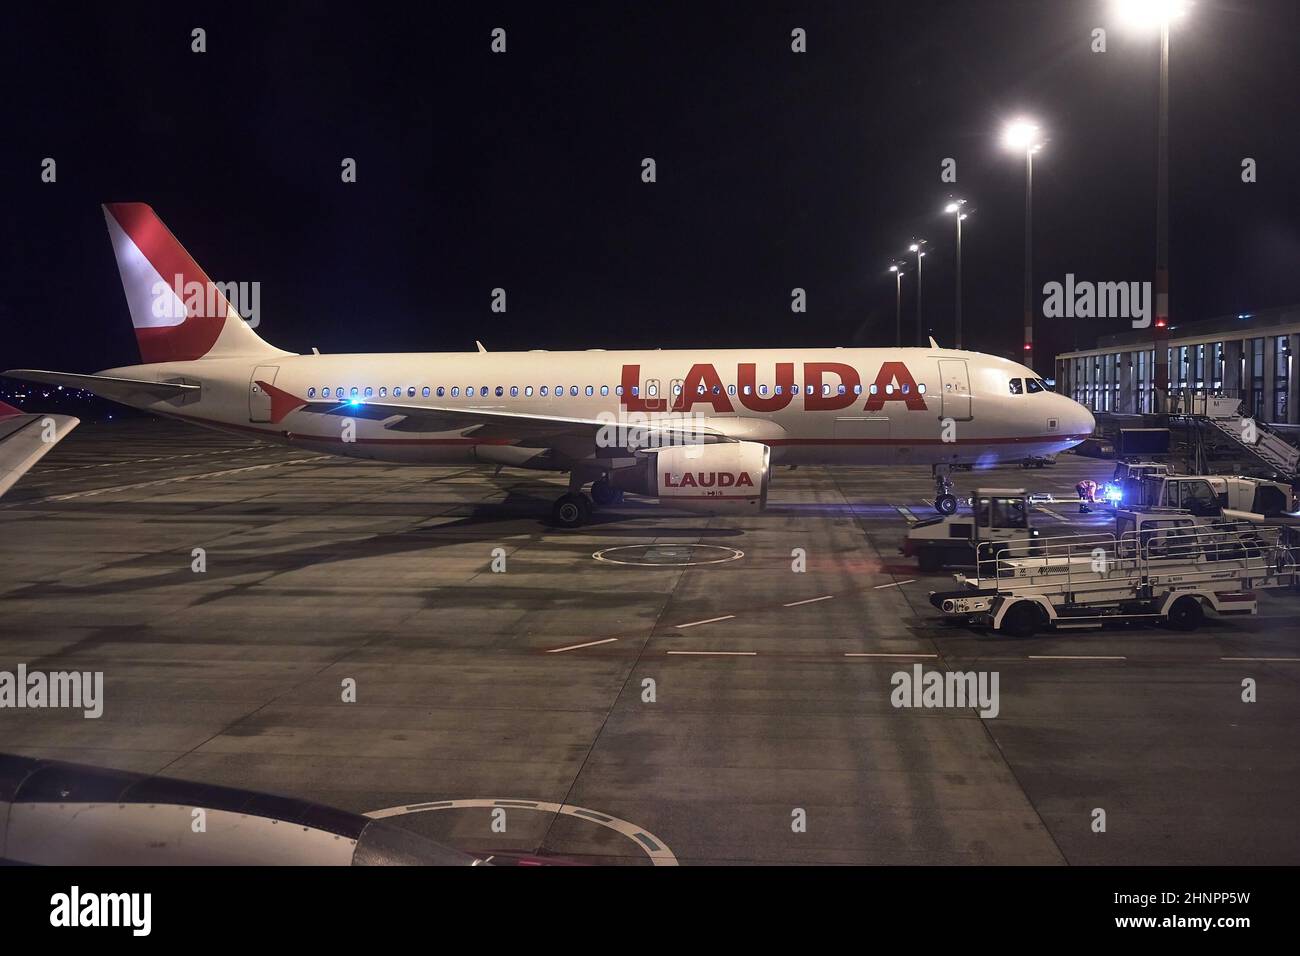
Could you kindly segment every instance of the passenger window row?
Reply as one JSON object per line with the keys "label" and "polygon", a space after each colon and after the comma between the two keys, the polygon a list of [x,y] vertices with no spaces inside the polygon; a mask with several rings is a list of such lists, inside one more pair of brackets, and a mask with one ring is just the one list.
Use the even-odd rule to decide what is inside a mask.
{"label": "passenger window row", "polygon": [[[439,386],[435,387],[399,386],[392,387],[391,397],[398,398],[432,397],[506,397],[506,386],[465,386],[463,392],[460,386]],[[334,398],[340,400],[389,397],[389,388],[381,385],[377,390],[372,386],[325,386],[308,388],[308,398]],[[573,385],[568,387],[568,395],[576,397],[583,393],[590,398],[597,394],[607,396],[612,392],[608,385],[582,387]],[[537,386],[536,393],[542,397],[564,396],[565,385],[548,386]],[[534,397],[534,386],[508,386],[509,397]],[[823,397],[847,394],[846,386],[841,383],[835,391],[831,385],[823,383],[821,391]],[[754,389],[747,385],[741,390],[744,395],[757,394],[765,396],[769,394],[769,385],[761,384]],[[722,394],[722,387],[716,384],[709,390],[701,383],[697,390],[699,395]],[[780,395],[786,394],[781,384],[771,387],[771,394]],[[737,395],[737,385],[726,385],[726,393],[731,396]],[[621,396],[625,394],[624,386],[618,385],[611,389],[615,395]],[[905,382],[897,389],[902,394],[909,394],[911,386]],[[800,385],[794,384],[789,387],[789,395],[800,394]],[[884,394],[891,395],[897,391],[892,383],[884,387]],[[673,395],[681,395],[683,387],[679,382],[673,385]],[[657,397],[658,389],[653,383],[647,390],[648,395]],[[870,395],[878,395],[878,386],[872,383],[867,390]],[[858,396],[864,391],[861,385],[854,385],[851,393]],[[816,395],[816,386],[806,385],[806,395]],[[926,384],[917,384],[917,393],[926,394]],[[631,386],[630,395],[639,396],[639,386]],[[1020,394],[1015,390],[1017,380],[1012,380],[1014,394]]]}

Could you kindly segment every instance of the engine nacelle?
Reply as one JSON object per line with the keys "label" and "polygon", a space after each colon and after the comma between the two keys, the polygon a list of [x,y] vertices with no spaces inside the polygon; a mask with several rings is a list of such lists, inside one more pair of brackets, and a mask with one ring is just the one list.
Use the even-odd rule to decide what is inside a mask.
{"label": "engine nacelle", "polygon": [[674,445],[647,453],[643,463],[634,467],[615,470],[609,479],[614,486],[636,494],[659,498],[662,504],[680,509],[721,513],[758,512],[766,508],[770,469],[770,449],[764,443],[742,442]]}

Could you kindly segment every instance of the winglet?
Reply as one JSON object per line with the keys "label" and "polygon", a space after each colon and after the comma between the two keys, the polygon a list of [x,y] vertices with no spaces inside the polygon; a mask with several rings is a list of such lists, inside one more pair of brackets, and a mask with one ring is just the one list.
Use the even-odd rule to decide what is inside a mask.
{"label": "winglet", "polygon": [[[8,423],[0,431],[0,495],[4,494],[50,450],[79,424],[79,418],[59,414],[35,414],[19,412],[15,415],[0,411],[0,422]],[[17,411],[10,406],[0,403],[3,408]]]}
{"label": "winglet", "polygon": [[941,350],[941,348],[935,340],[933,336],[929,336],[929,343],[932,349]]}
{"label": "winglet", "polygon": [[475,340],[476,347],[479,353],[486,354],[487,351],[483,344],[479,340]]}
{"label": "winglet", "polygon": [[278,425],[289,413],[306,406],[308,402],[261,380],[256,380],[256,384],[271,398],[272,407],[271,408],[270,423]]}

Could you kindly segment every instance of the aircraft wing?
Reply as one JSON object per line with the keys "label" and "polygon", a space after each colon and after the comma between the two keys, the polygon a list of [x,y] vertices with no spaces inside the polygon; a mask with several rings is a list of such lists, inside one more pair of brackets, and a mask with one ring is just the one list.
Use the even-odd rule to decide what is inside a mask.
{"label": "aircraft wing", "polygon": [[679,443],[685,438],[704,443],[736,441],[718,428],[696,423],[692,419],[638,422],[561,416],[549,416],[494,409],[420,405],[367,399],[340,402],[302,399],[265,382],[256,382],[272,400],[271,421],[277,422],[290,413],[299,410],[328,415],[383,421],[389,430],[431,432],[473,430],[473,437],[515,439],[532,445],[571,439],[596,440],[602,428],[616,432],[619,445],[625,437],[643,446],[653,436],[673,436]]}
{"label": "aircraft wing", "polygon": [[0,375],[20,380],[73,388],[89,391],[101,397],[131,405],[133,399],[151,401],[171,399],[200,392],[198,385],[140,380],[98,375],[80,374],[41,370],[16,369],[4,371]]}
{"label": "aircraft wing", "polygon": [[81,422],[73,416],[49,414],[29,414],[0,401],[0,495],[2,495],[48,452]]}

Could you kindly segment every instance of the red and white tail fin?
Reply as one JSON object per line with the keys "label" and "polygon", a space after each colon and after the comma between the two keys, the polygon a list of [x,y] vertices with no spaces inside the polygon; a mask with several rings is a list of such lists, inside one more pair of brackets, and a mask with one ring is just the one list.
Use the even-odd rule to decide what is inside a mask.
{"label": "red and white tail fin", "polygon": [[147,364],[176,361],[247,356],[254,359],[286,354],[263,341],[232,306],[222,285],[213,283],[146,203],[109,203],[103,208],[143,362]]}

